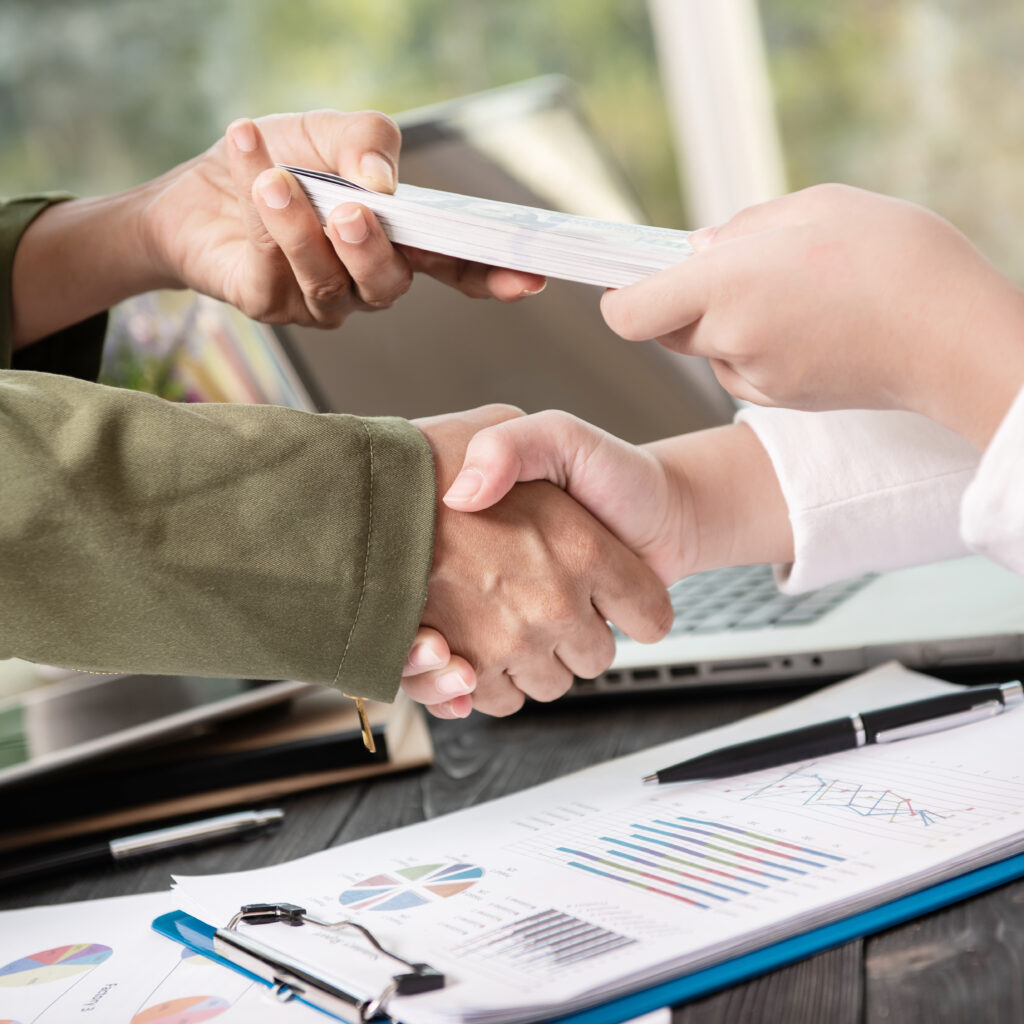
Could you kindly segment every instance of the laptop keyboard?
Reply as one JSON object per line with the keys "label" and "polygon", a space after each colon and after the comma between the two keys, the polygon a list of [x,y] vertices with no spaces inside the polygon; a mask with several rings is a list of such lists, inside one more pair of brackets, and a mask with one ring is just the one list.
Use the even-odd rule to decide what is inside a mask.
{"label": "laptop keyboard", "polygon": [[811,624],[873,579],[870,575],[836,583],[816,591],[793,595],[779,594],[770,565],[753,565],[712,570],[685,578],[669,588],[676,619],[669,635],[693,634],[797,625]]}

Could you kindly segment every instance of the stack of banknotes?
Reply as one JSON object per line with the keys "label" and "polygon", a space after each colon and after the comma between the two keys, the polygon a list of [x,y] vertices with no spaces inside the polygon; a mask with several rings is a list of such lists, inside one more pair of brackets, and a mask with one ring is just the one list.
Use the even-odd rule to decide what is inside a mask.
{"label": "stack of banknotes", "polygon": [[694,254],[685,231],[593,219],[547,210],[401,184],[393,195],[375,192],[332,174],[285,166],[297,178],[323,223],[333,208],[343,202],[358,202],[373,211],[392,242],[473,261],[604,287],[622,287],[673,265]]}

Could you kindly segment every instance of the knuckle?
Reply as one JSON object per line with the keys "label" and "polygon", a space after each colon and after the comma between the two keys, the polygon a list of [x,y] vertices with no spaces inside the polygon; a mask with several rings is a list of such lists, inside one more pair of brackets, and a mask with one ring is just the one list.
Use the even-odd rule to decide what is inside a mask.
{"label": "knuckle", "polygon": [[474,706],[486,714],[496,717],[508,717],[521,709],[525,702],[525,694],[512,683],[508,683],[500,692],[490,694],[482,699],[474,699]]}
{"label": "knuckle", "polygon": [[489,467],[503,467],[514,457],[515,451],[513,439],[505,433],[495,431],[493,427],[486,427],[471,439],[467,448],[467,458],[471,452],[474,460]]}
{"label": "knuckle", "polygon": [[531,699],[544,703],[553,702],[565,694],[571,687],[573,680],[573,674],[566,670],[556,672],[545,678],[531,681],[527,688],[528,695]]}
{"label": "knuckle", "polygon": [[238,305],[241,312],[250,319],[263,323],[274,324],[285,324],[302,318],[304,311],[288,297],[274,293],[268,292],[255,299],[250,299]]}
{"label": "knuckle", "polygon": [[585,528],[581,525],[570,534],[572,564],[578,567],[578,571],[589,575],[594,569],[605,561],[606,549],[605,539],[598,531],[597,527]]}
{"label": "knuckle", "polygon": [[544,430],[553,433],[565,433],[570,431],[579,423],[579,419],[571,413],[556,409],[547,409],[536,414],[534,418]]}
{"label": "knuckle", "polygon": [[811,200],[829,203],[846,198],[852,195],[855,190],[844,184],[833,182],[815,184],[803,191],[802,195]]}
{"label": "knuckle", "polygon": [[485,416],[492,418],[497,422],[521,417],[525,415],[524,411],[520,407],[507,403],[489,403],[489,404],[479,407],[478,411]]}
{"label": "knuckle", "polygon": [[352,289],[351,280],[346,272],[340,269],[333,273],[306,283],[303,289],[305,296],[314,303],[320,305],[330,305],[347,299]]}
{"label": "knuckle", "polygon": [[378,286],[371,290],[359,284],[358,289],[362,302],[371,309],[378,310],[390,308],[397,300],[409,290],[412,282],[412,272],[408,267],[404,267],[392,277],[386,288]]}
{"label": "knuckle", "polygon": [[401,141],[401,130],[395,121],[385,113],[375,110],[361,110],[351,114],[350,126],[356,130],[362,136],[371,136],[382,149],[397,152]]}
{"label": "knuckle", "polygon": [[579,613],[578,603],[574,595],[560,589],[554,592],[538,611],[539,621],[547,624],[552,630],[560,635],[565,632],[565,627],[569,626],[577,620]]}

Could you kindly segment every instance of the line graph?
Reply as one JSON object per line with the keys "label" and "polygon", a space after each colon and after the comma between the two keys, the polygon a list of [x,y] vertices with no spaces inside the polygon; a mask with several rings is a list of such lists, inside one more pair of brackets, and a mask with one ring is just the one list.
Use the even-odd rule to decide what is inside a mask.
{"label": "line graph", "polygon": [[[791,769],[760,784],[741,797],[742,801],[780,802],[807,807],[838,808],[863,818],[870,818],[889,823],[910,823],[926,828],[953,817],[955,812],[950,808],[936,809],[934,805],[925,807],[920,799],[897,792],[890,788],[838,775],[812,764]],[[959,812],[971,811],[974,807],[962,807]]]}

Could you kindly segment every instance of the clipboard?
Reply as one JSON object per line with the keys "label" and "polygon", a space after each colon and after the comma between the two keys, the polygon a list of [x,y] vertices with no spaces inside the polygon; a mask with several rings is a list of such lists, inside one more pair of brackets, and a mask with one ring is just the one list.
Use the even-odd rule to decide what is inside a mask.
{"label": "clipboard", "polygon": [[[1024,876],[1024,854],[1018,854],[891,901],[700,970],[584,1010],[547,1019],[553,1024],[621,1024],[648,1012],[680,1004],[755,977],[864,936],[870,935],[971,897]],[[281,951],[262,945],[262,960],[258,965],[245,962],[228,947],[217,943],[217,934],[232,929],[218,929],[178,910],[155,919],[151,926],[159,933],[272,989],[281,1001],[298,1000],[350,1024],[390,1020],[385,1013],[390,992],[364,1001],[344,992],[351,1017],[326,1008],[309,986],[309,975],[320,973],[306,969],[306,982],[294,969],[299,966]],[[432,969],[393,957],[410,968]],[[267,920],[283,920],[286,910]],[[286,904],[265,904],[261,907],[290,907]],[[431,982],[434,989],[444,985],[443,976],[440,983]]]}

